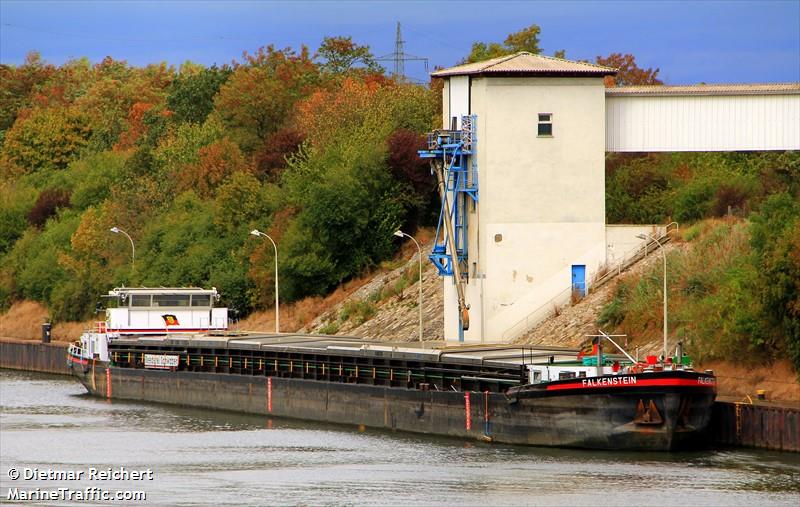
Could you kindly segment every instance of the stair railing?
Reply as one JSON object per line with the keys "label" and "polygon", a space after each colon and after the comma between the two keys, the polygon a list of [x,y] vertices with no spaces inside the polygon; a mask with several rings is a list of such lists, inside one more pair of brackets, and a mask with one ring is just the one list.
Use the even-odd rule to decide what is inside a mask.
{"label": "stair railing", "polygon": [[[542,321],[547,313],[558,314],[560,309],[566,302],[570,302],[573,289],[572,283],[557,294],[549,299],[505,331],[501,337],[504,342],[517,338],[536,324]],[[635,262],[647,256],[653,250],[649,248],[649,241],[643,245],[639,245],[625,252],[620,260],[616,262],[611,268],[607,268],[604,274],[587,283],[586,294],[598,288],[613,278],[617,276]],[[679,224],[673,221],[664,226],[663,233],[654,239],[662,244],[668,242],[670,230],[679,231]]]}

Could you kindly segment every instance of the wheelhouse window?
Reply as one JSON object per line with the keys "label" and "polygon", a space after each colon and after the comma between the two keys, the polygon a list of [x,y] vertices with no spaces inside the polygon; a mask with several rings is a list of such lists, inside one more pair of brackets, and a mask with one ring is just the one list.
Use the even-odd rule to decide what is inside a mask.
{"label": "wheelhouse window", "polygon": [[131,307],[149,307],[151,303],[151,295],[139,295],[135,294],[131,296]]}
{"label": "wheelhouse window", "polygon": [[185,307],[189,306],[189,302],[190,296],[187,294],[158,294],[153,296],[153,307]]}
{"label": "wheelhouse window", "polygon": [[211,295],[192,295],[191,300],[191,306],[196,307],[211,307]]}
{"label": "wheelhouse window", "polygon": [[537,137],[553,137],[553,130],[552,113],[538,113],[538,126]]}

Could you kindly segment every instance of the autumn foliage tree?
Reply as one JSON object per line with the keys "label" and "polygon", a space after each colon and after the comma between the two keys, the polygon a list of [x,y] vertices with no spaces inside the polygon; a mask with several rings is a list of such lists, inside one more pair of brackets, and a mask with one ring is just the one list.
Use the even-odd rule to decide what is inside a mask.
{"label": "autumn foliage tree", "polygon": [[179,190],[193,190],[201,197],[212,197],[216,188],[233,174],[237,172],[249,172],[249,167],[237,145],[226,138],[202,147],[198,150],[198,161],[184,166],[177,175]]}
{"label": "autumn foliage tree", "polygon": [[309,93],[319,77],[319,69],[313,62],[306,47],[297,53],[290,49],[276,50],[271,46],[260,50],[254,55],[245,55],[245,59],[250,65],[238,65],[220,90],[215,99],[215,110],[224,123],[233,133],[234,138],[245,153],[251,153],[273,132],[279,130],[289,115],[295,102]]}
{"label": "autumn foliage tree", "polygon": [[53,217],[59,209],[68,207],[70,204],[70,193],[64,189],[50,188],[42,191],[39,195],[34,205],[28,213],[28,222],[35,227],[41,228],[49,218]]}
{"label": "autumn foliage tree", "polygon": [[283,170],[287,165],[287,158],[298,151],[306,136],[300,131],[291,127],[285,127],[271,134],[253,156],[256,174],[263,180],[278,181]]}
{"label": "autumn foliage tree", "polygon": [[664,83],[657,77],[660,70],[659,68],[654,69],[650,68],[643,69],[636,64],[635,57],[630,54],[613,53],[605,57],[597,56],[596,61],[597,64],[618,69],[616,76],[606,76],[606,87],[621,86],[659,85]]}
{"label": "autumn foliage tree", "polygon": [[30,107],[31,103],[31,96],[33,91],[55,74],[56,69],[53,65],[43,62],[39,53],[33,51],[27,55],[23,64],[19,66],[0,64],[0,142],[2,142],[2,136],[5,131],[12,126],[18,114],[25,108]]}
{"label": "autumn foliage tree", "polygon": [[58,108],[35,109],[29,114],[22,117],[18,117],[12,128],[7,131],[3,145],[3,157],[13,164],[21,168],[23,172],[31,172],[50,168],[55,169],[64,169],[70,161],[77,157],[80,151],[87,143],[92,131],[88,118],[76,107],[60,107]]}
{"label": "autumn foliage tree", "polygon": [[344,74],[355,68],[371,73],[379,73],[382,69],[375,59],[368,46],[355,44],[350,37],[338,36],[336,37],[325,37],[315,56],[317,59],[321,60],[320,69],[323,73],[336,74]]}
{"label": "autumn foliage tree", "polygon": [[471,51],[469,55],[464,59],[462,63],[471,63],[512,54],[524,51],[536,54],[541,52],[539,36],[541,31],[540,26],[533,24],[528,27],[508,35],[502,44],[495,42],[486,43],[482,42],[476,42],[472,44]]}

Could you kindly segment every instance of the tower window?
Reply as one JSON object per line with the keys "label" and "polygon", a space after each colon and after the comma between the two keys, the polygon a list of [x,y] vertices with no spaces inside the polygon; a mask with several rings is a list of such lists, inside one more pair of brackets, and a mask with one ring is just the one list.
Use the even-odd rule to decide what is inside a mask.
{"label": "tower window", "polygon": [[552,113],[538,113],[538,137],[553,137],[553,132]]}

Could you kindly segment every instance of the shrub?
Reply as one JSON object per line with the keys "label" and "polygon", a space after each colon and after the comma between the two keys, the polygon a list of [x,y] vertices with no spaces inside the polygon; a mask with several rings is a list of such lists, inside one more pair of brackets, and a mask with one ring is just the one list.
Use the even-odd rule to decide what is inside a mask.
{"label": "shrub", "polygon": [[619,326],[624,320],[626,315],[625,310],[625,304],[629,289],[627,285],[623,283],[619,283],[615,292],[613,299],[603,307],[598,317],[598,325]]}
{"label": "shrub", "polygon": [[343,307],[340,314],[340,321],[345,322],[351,320],[358,326],[372,318],[377,312],[376,306],[371,302],[367,300],[351,300],[344,303]]}
{"label": "shrub", "polygon": [[326,324],[319,329],[319,334],[334,335],[338,332],[339,328],[339,323],[335,322],[331,322]]}

